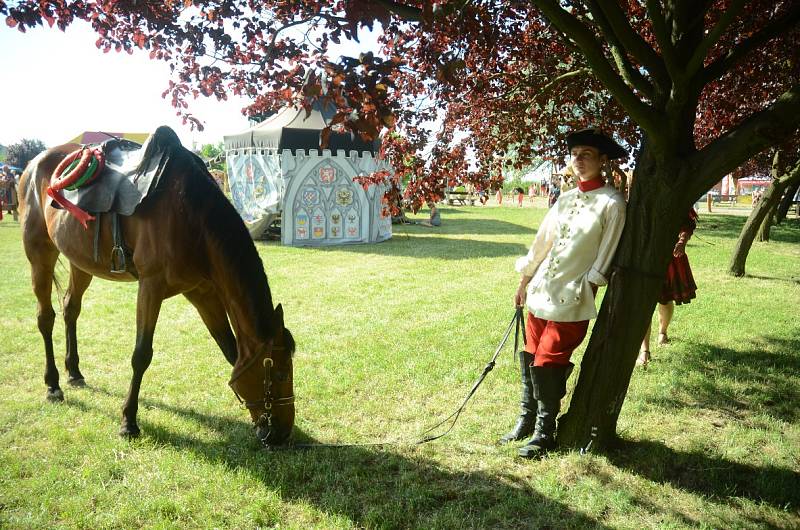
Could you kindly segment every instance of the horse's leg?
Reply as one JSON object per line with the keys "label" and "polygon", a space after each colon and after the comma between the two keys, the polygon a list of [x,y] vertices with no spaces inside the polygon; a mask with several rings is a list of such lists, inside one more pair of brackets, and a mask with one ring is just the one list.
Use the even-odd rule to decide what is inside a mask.
{"label": "horse's leg", "polygon": [[140,279],[137,300],[137,338],[131,361],[133,373],[128,394],[122,408],[122,422],[119,435],[129,437],[139,436],[140,430],[137,424],[138,398],[143,375],[151,363],[153,354],[152,342],[156,324],[164,296],[165,289],[163,281],[159,278]]}
{"label": "horse's leg", "polygon": [[85,386],[85,381],[79,369],[79,359],[77,343],[76,323],[81,311],[82,296],[90,284],[92,279],[91,275],[71,265],[69,285],[63,301],[63,306],[66,336],[66,350],[65,365],[69,375],[68,384],[75,386]]}
{"label": "horse's leg", "polygon": [[198,288],[183,294],[196,308],[206,326],[228,362],[233,366],[237,359],[237,343],[231,328],[223,302],[212,288]]}
{"label": "horse's leg", "polygon": [[46,397],[48,401],[64,401],[64,396],[59,384],[59,375],[54,358],[54,354],[52,334],[55,320],[55,312],[53,308],[51,298],[55,264],[58,257],[58,251],[50,245],[38,245],[35,249],[25,246],[31,266],[33,290],[37,299],[37,325],[44,341],[46,362],[44,380],[47,387]]}

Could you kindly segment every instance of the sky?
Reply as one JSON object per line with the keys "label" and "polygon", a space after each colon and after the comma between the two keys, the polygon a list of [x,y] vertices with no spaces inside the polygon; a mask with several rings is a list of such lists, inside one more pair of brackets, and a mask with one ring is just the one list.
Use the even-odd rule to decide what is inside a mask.
{"label": "sky", "polygon": [[[173,128],[185,146],[191,148],[205,144],[222,142],[223,135],[237,133],[248,128],[248,120],[239,112],[247,103],[245,99],[229,97],[227,101],[219,102],[212,98],[201,98],[189,103],[191,112],[205,124],[204,132],[192,131],[188,125],[183,125],[168,100],[162,99],[161,95],[168,85],[170,74],[166,63],[149,59],[146,50],[131,55],[112,51],[104,53],[95,47],[96,34],[85,23],[77,22],[63,32],[55,28],[36,27],[23,34],[0,23],[0,145],[10,145],[24,138],[41,140],[48,147],[65,143],[84,131],[129,132],[153,132],[159,125],[167,125]],[[356,45],[347,44],[336,52],[357,55]],[[362,47],[374,46],[375,36],[362,37]]]}

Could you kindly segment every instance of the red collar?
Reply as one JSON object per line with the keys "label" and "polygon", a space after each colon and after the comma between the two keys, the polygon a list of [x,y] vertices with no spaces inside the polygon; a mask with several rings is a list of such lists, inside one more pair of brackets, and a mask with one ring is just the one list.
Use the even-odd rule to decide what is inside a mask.
{"label": "red collar", "polygon": [[578,187],[582,192],[586,192],[594,190],[604,186],[605,183],[602,177],[597,177],[587,181],[578,180]]}

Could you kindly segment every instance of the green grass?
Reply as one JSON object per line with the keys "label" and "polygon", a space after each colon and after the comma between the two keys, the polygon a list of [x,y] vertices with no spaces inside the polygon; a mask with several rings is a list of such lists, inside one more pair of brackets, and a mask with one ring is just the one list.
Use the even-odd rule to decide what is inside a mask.
{"label": "green grass", "polygon": [[[745,279],[730,278],[724,272],[744,217],[704,214],[688,250],[700,289],[694,303],[677,308],[670,346],[655,348],[649,370],[636,370],[620,419],[621,447],[606,454],[559,453],[533,463],[516,458],[516,447],[499,447],[493,442],[511,426],[517,412],[517,369],[509,346],[449,436],[430,444],[266,452],[258,448],[247,417],[226,385],[230,369],[191,306],[182,297],[165,302],[156,335],[154,361],[145,376],[140,403],[141,438],[131,442],[117,437],[121,406],[129,382],[135,320],[135,285],[95,281],[86,295],[79,325],[80,350],[87,389],[65,388],[66,402],[56,405],[45,402],[43,345],[36,326],[36,308],[17,223],[5,218],[0,231],[0,528],[738,528],[796,528],[800,526],[800,391],[800,331],[797,304],[800,294],[800,224],[794,219],[773,230],[773,243],[753,245]],[[512,263],[525,251],[545,210],[526,208],[442,207],[443,227],[396,226],[394,239],[377,245],[308,250],[258,243],[275,300],[284,304],[287,325],[296,337],[295,390],[298,398],[295,437],[298,442],[410,441],[457,406],[490,358],[513,312],[511,302],[517,279]],[[57,361],[63,367],[63,323],[56,324]]]}

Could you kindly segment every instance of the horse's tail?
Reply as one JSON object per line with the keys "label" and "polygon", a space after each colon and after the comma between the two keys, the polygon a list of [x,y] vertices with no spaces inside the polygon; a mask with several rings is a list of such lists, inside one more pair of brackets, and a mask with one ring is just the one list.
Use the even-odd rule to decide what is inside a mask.
{"label": "horse's tail", "polygon": [[[28,163],[21,177],[18,191],[20,220],[27,253],[28,251],[27,242],[35,242],[32,248],[45,244],[55,248],[48,233],[44,212],[48,197],[44,192],[45,187],[49,185],[51,174],[41,166],[48,166],[47,158],[53,156],[53,149],[49,149],[39,154]],[[56,273],[56,267],[65,268],[59,256],[51,273],[51,281],[56,290],[58,300],[63,313],[63,304],[64,288]]]}

